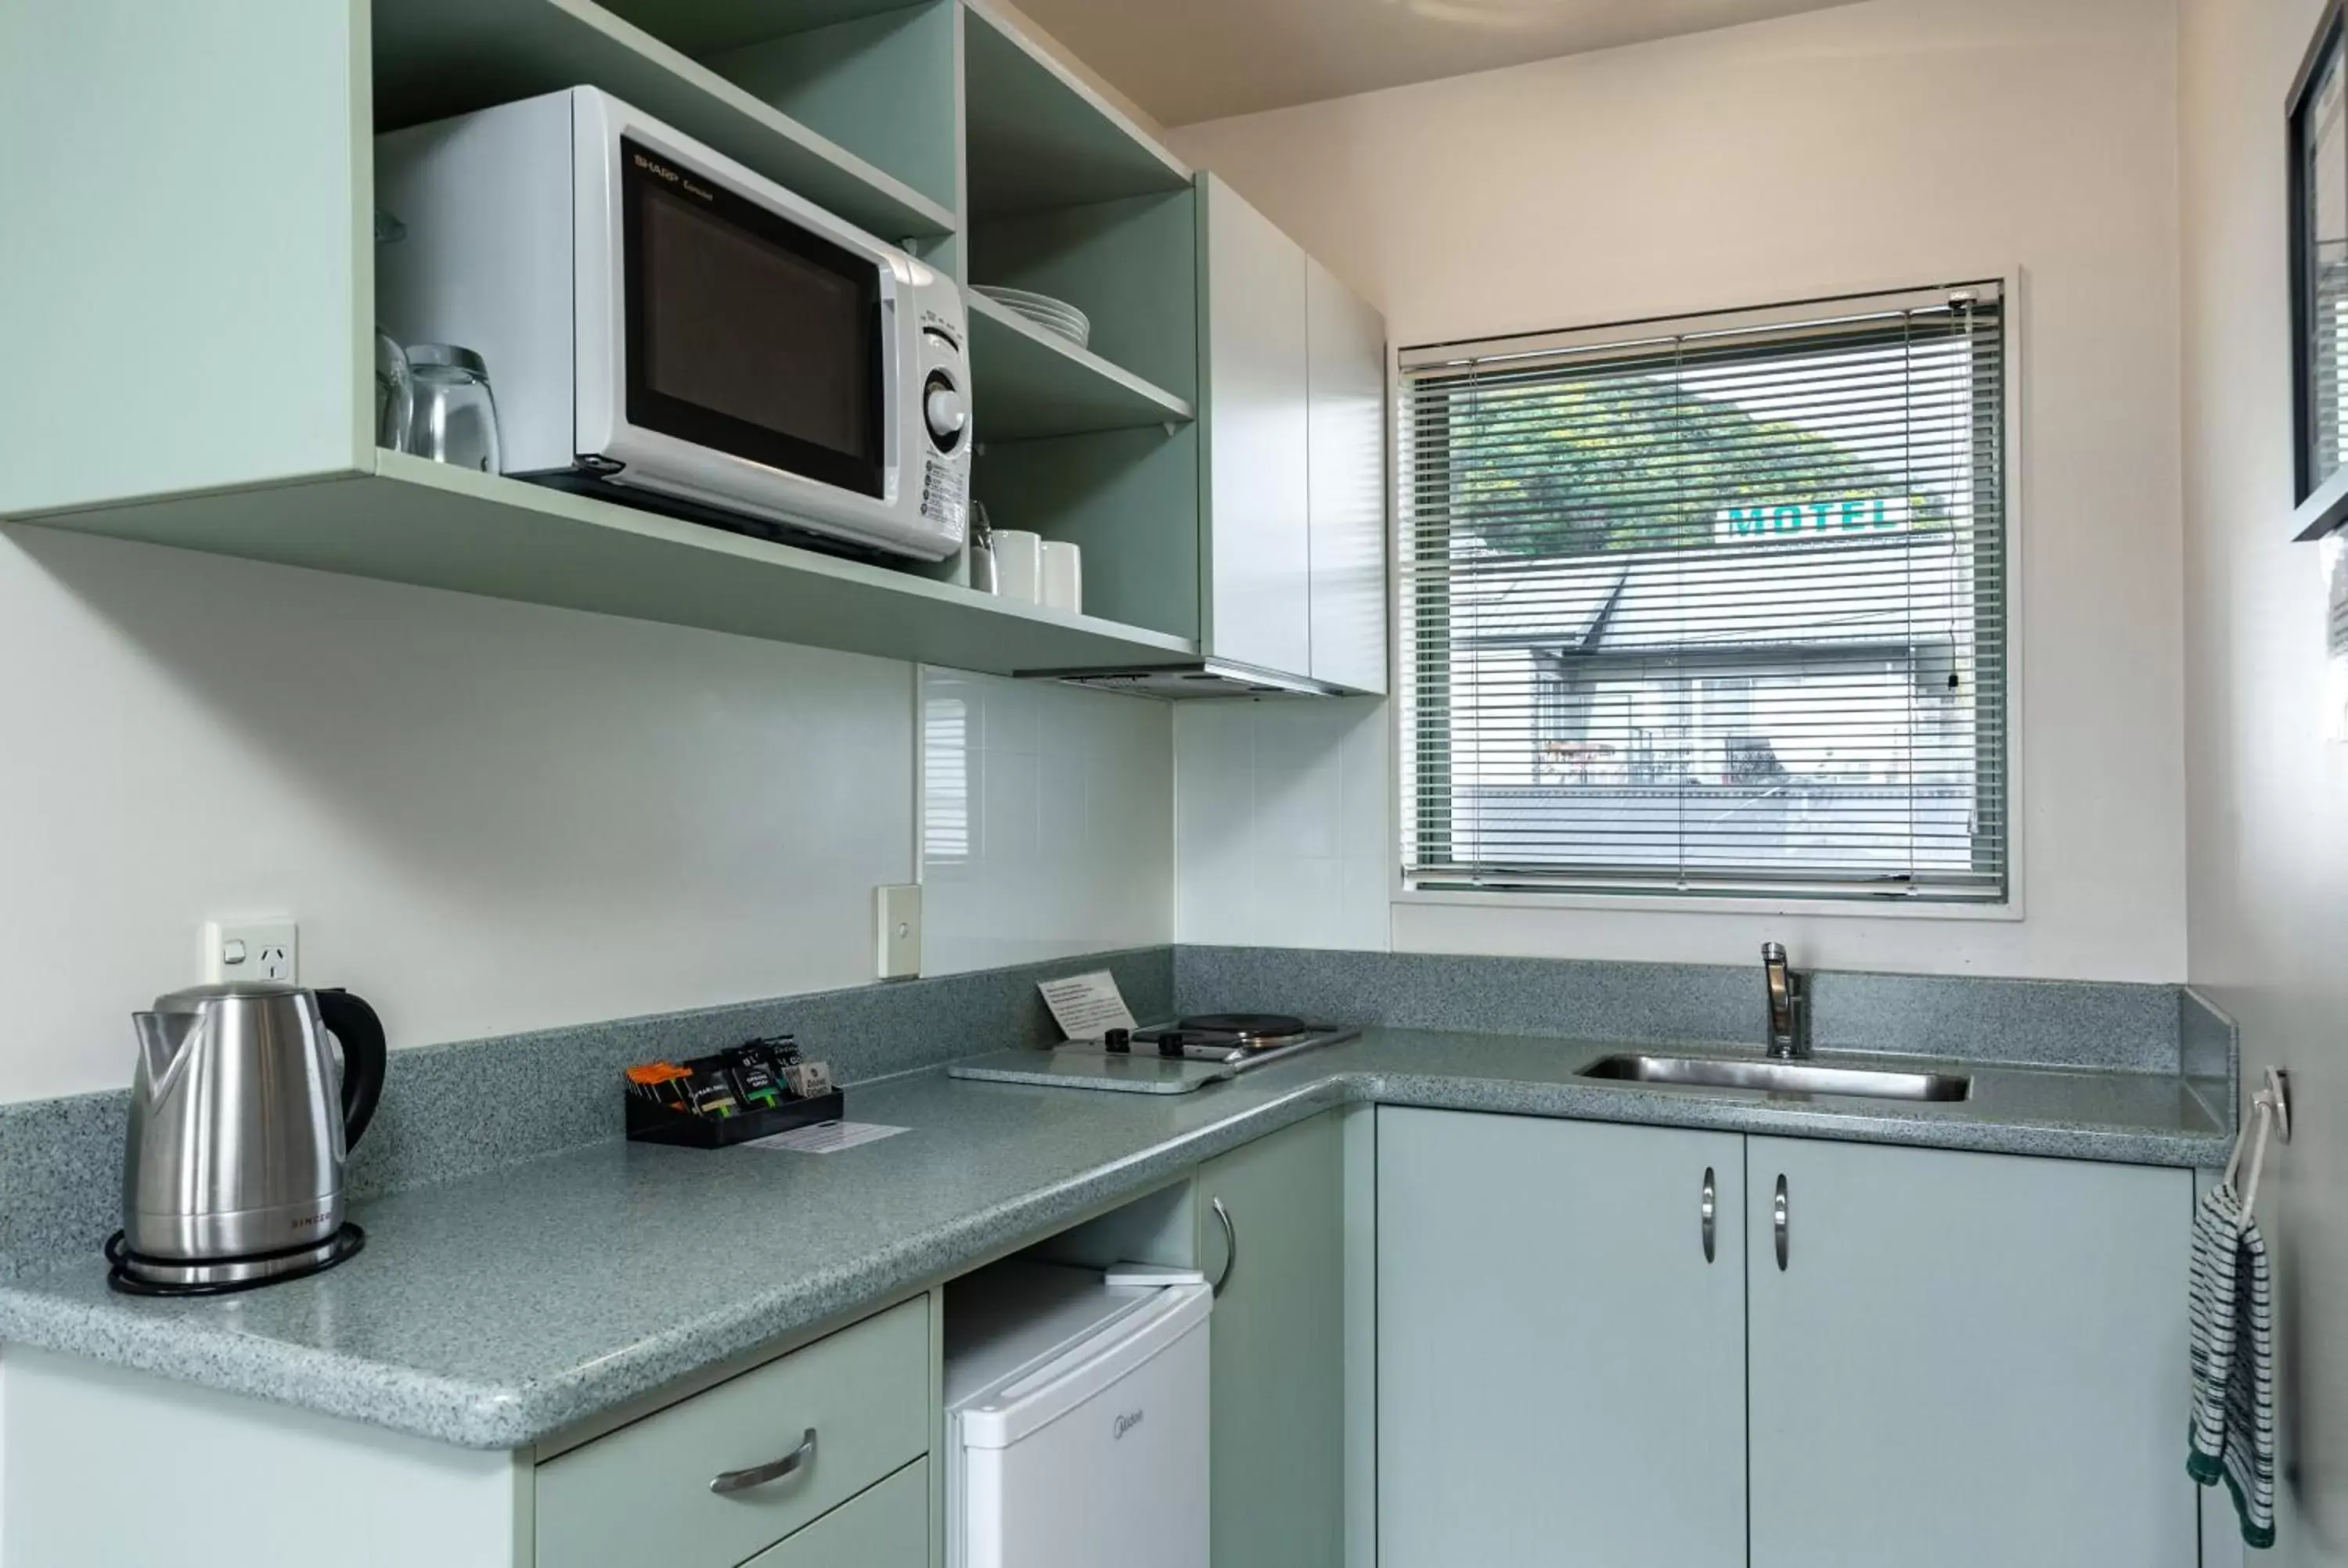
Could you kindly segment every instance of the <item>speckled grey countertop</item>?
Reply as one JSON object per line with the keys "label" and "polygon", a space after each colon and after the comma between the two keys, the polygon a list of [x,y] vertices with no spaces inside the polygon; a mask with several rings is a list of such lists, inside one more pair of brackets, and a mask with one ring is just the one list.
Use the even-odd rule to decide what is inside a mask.
{"label": "speckled grey countertop", "polygon": [[355,1206],[371,1238],[364,1255],[329,1274],[244,1295],[195,1301],[133,1300],[108,1293],[96,1262],[28,1275],[0,1287],[0,1337],[473,1448],[516,1448],[771,1341],[936,1280],[1159,1184],[1208,1157],[1336,1104],[1372,1102],[1654,1123],[2168,1165],[2222,1164],[2230,1134],[2187,1080],[2152,1073],[1973,1066],[1973,1096],[1956,1104],[1814,1100],[1577,1080],[1607,1045],[1533,1038],[1377,1028],[1356,1042],[1298,1057],[1186,1096],[1146,1096],[957,1081],[930,1071],[853,1090],[851,1117],[911,1128],[906,1133],[824,1157],[743,1149],[711,1153],[612,1143]]}

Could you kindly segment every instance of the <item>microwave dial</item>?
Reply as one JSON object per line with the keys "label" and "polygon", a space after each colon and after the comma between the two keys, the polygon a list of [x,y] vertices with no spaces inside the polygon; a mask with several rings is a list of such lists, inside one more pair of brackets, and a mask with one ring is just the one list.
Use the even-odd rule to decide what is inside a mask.
{"label": "microwave dial", "polygon": [[968,420],[968,412],[962,394],[944,372],[932,369],[926,377],[923,404],[923,417],[932,442],[942,452],[953,452],[961,443]]}

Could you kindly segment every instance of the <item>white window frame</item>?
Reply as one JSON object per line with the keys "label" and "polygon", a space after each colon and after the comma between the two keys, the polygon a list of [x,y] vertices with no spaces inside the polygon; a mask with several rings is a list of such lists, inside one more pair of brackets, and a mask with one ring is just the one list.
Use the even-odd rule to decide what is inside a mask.
{"label": "white window frame", "polygon": [[[1564,890],[1423,888],[1410,885],[1402,862],[1400,828],[1415,737],[1405,733],[1404,685],[1415,664],[1403,544],[1405,465],[1398,459],[1387,463],[1387,574],[1389,602],[1387,838],[1390,904],[1483,908],[1672,914],[1692,917],[1746,915],[1821,918],[2018,922],[2027,919],[2029,819],[2026,807],[2027,579],[2024,526],[2032,484],[2026,456],[2028,271],[2009,262],[1983,267],[1919,269],[1889,281],[1878,278],[1806,292],[1821,298],[1897,292],[1915,288],[1920,275],[1995,279],[2003,290],[2004,420],[2005,681],[2003,709],[2008,829],[2005,896],[1998,901],[1947,902],[1900,893],[1861,897],[1807,898],[1695,892],[1671,895]],[[1388,451],[1402,453],[1408,396],[1397,344],[1387,349]],[[1751,310],[1748,301],[1668,313],[1673,318]],[[1508,333],[1470,329],[1429,335],[1468,342]]]}

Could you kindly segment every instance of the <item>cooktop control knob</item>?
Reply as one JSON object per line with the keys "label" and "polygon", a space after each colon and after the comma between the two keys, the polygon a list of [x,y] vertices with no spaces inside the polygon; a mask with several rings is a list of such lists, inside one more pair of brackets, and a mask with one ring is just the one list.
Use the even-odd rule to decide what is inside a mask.
{"label": "cooktop control knob", "polygon": [[933,442],[941,450],[951,451],[959,444],[966,426],[968,415],[962,394],[942,372],[932,370],[926,381],[923,411],[926,425]]}

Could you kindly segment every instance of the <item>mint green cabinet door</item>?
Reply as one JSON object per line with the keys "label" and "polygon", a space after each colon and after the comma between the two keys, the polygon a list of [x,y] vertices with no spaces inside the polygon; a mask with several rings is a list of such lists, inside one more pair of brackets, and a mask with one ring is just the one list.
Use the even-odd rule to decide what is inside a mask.
{"label": "mint green cabinet door", "polygon": [[1386,610],[1385,324],[1379,313],[1350,292],[1324,266],[1306,258],[1309,364],[1309,494],[1311,591],[1311,671],[1314,679],[1381,694],[1387,684]]}
{"label": "mint green cabinet door", "polygon": [[929,1489],[927,1460],[918,1460],[745,1563],[741,1568],[929,1568]]}
{"label": "mint green cabinet door", "polygon": [[[1380,1109],[1377,1127],[1378,1568],[1740,1568],[1746,1560],[1743,1141],[1734,1134],[1408,1109]],[[1707,1255],[1704,1212],[1708,1172],[1715,1216]]]}
{"label": "mint green cabinet door", "polygon": [[[936,1418],[929,1372],[932,1338],[929,1297],[911,1299],[539,1465],[535,1474],[536,1568],[733,1568],[925,1453]],[[723,1472],[764,1466],[797,1454],[793,1467],[761,1484],[716,1494],[710,1482]]]}
{"label": "mint green cabinet door", "polygon": [[371,468],[374,459],[370,353],[369,23],[366,5],[306,0],[77,0],[0,4],[0,96],[13,133],[0,242],[0,430],[8,433],[0,475],[0,517]]}
{"label": "mint green cabinet door", "polygon": [[1200,179],[1205,258],[1204,405],[1201,411],[1208,480],[1209,652],[1297,676],[1311,673],[1312,566],[1309,508],[1309,363],[1306,257],[1301,248],[1211,173]]}
{"label": "mint green cabinet door", "polygon": [[[2187,1411],[2185,1312],[2192,1178],[2187,1171],[1755,1137],[1749,1144],[1752,1568],[2192,1568],[2198,1561],[2196,1491],[2184,1473]],[[1776,1263],[1776,1192],[1785,1181],[1787,1261]]]}
{"label": "mint green cabinet door", "polygon": [[1197,1177],[1200,1266],[1223,1283],[1210,1318],[1210,1531],[1212,1568],[1342,1568],[1344,1543],[1344,1175],[1339,1113],[1328,1112],[1222,1155],[1201,1167]]}

